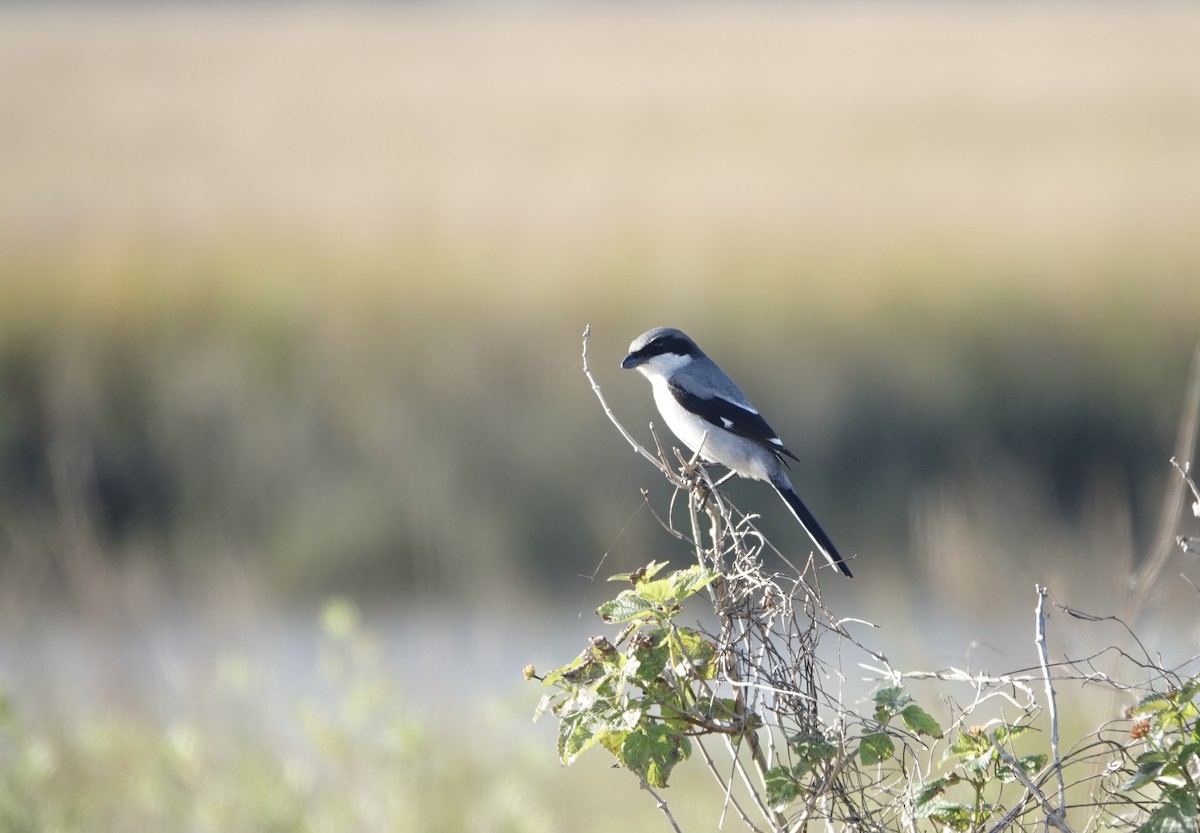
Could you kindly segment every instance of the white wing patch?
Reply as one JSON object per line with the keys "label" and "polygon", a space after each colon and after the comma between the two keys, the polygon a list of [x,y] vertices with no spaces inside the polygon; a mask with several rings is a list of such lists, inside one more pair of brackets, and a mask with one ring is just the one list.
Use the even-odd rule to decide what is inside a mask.
{"label": "white wing patch", "polygon": [[726,429],[731,429],[735,423],[730,419],[725,417],[721,417],[721,421]]}

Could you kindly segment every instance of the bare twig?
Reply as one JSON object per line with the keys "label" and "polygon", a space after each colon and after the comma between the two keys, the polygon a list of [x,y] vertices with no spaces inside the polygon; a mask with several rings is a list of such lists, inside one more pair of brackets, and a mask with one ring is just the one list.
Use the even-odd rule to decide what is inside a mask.
{"label": "bare twig", "polygon": [[632,437],[619,421],[606,401],[600,388],[591,373],[588,364],[588,340],[591,334],[590,325],[586,325],[582,337],[583,344],[582,353],[583,371],[590,383],[593,391],[599,400],[606,415],[633,449],[665,473],[669,474],[669,468],[665,467],[656,456],[652,454]]}
{"label": "bare twig", "polygon": [[[1071,828],[1067,825],[1062,816],[1062,809],[1054,807],[1039,788],[1032,781],[1024,771],[1019,761],[999,744],[993,735],[991,739],[991,744],[1001,758],[1009,767],[1018,781],[1025,787],[1028,796],[1036,799],[1046,814],[1047,822],[1064,833],[1072,833]],[[1060,790],[1062,789],[1060,767]]]}
{"label": "bare twig", "polygon": [[673,830],[677,833],[682,833],[682,831],[670,810],[665,800],[643,779],[641,782],[641,788],[647,791],[655,799],[658,809],[665,815]]}
{"label": "bare twig", "polygon": [[[1200,490],[1191,475],[1191,463],[1186,461],[1182,464],[1173,456],[1170,461],[1180,474],[1184,482],[1188,487],[1196,499],[1192,505],[1192,513],[1200,519]],[[1185,554],[1200,554],[1200,537],[1178,535],[1176,539],[1176,544]],[[1185,575],[1185,581],[1189,581]]]}
{"label": "bare twig", "polygon": [[1191,463],[1186,461],[1181,464],[1175,456],[1170,459],[1171,465],[1177,469],[1186,484],[1196,499],[1192,507],[1194,516],[1200,517],[1200,489],[1194,481],[1190,473],[1191,469]]}
{"label": "bare twig", "polygon": [[1035,642],[1037,647],[1045,684],[1047,704],[1051,725],[1051,748],[1053,759],[1053,766],[1056,772],[1058,783],[1058,812],[1060,815],[1066,803],[1062,760],[1059,749],[1059,729],[1056,694],[1049,666],[1048,652],[1046,640],[1044,603],[1047,595],[1047,589],[1041,585],[1035,585],[1038,598],[1036,609],[1036,631]]}
{"label": "bare twig", "polygon": [[[1151,551],[1141,568],[1135,574],[1125,610],[1125,619],[1133,622],[1150,596],[1156,579],[1165,568],[1168,558],[1175,549],[1182,512],[1184,484],[1173,476],[1167,488],[1159,524]],[[1193,358],[1188,391],[1176,435],[1174,460],[1192,460],[1195,450],[1197,428],[1200,423],[1200,345]]]}

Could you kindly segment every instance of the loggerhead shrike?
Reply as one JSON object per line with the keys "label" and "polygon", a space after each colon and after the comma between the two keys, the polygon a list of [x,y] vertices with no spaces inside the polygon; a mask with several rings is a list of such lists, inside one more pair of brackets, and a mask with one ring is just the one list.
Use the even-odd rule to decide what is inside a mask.
{"label": "loggerhead shrike", "polygon": [[770,482],[827,560],[848,577],[853,577],[842,556],[795,491],[785,471],[786,457],[796,459],[732,380],[684,332],[671,328],[655,328],[633,340],[621,365],[623,369],[635,368],[651,382],[655,403],[667,425],[681,441],[705,460],[725,466],[740,476]]}

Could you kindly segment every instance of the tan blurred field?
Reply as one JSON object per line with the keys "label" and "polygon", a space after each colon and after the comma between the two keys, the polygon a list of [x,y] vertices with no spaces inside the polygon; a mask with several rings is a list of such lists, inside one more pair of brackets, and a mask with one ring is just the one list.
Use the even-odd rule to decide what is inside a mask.
{"label": "tan blurred field", "polygon": [[1195,300],[1183,271],[1197,265],[1193,232],[1200,217],[1200,64],[1192,38],[1200,13],[1187,5],[1115,6],[856,8],[486,10],[232,8],[219,15],[193,8],[6,12],[0,39],[0,94],[6,113],[0,139],[0,239],[10,253],[84,272],[128,271],[119,264],[150,255],[179,271],[199,253],[325,260],[307,276],[340,297],[345,276],[371,264],[414,305],[446,291],[440,270],[455,272],[482,298],[549,315],[574,297],[613,307],[621,290],[702,313],[699,286],[747,312],[764,306],[751,290],[786,291],[800,281],[828,316],[879,314],[901,286],[924,304],[954,306],[968,284],[1005,282],[997,292],[1046,292],[1057,306],[1092,304],[1108,273],[1144,263],[1137,296]]}
{"label": "tan blurred field", "polygon": [[[606,423],[579,371],[579,332],[591,322],[594,369],[616,409],[640,437],[651,414],[644,388],[615,369],[627,341],[652,324],[685,327],[735,375],[803,460],[796,483],[845,549],[859,554],[854,582],[827,588],[833,604],[882,624],[887,651],[936,666],[986,644],[996,665],[1023,665],[1032,582],[1050,583],[1059,601],[1107,614],[1122,606],[1130,561],[1143,557],[1156,530],[1200,312],[1200,7],[1187,4],[853,4],[631,7],[136,6],[0,8],[0,625],[0,694],[56,709],[49,733],[11,741],[37,764],[47,742],[66,763],[52,771],[11,769],[0,786],[32,799],[28,818],[65,830],[116,791],[140,789],[159,814],[104,815],[107,830],[148,823],[230,830],[278,809],[276,829],[573,830],[609,811],[653,818],[614,773],[553,771],[550,739],[511,766],[535,693],[497,703],[524,660],[564,661],[558,640],[505,640],[520,610],[550,613],[523,633],[556,635],[602,592],[578,576],[622,571],[674,550],[640,504],[639,486],[667,496]],[[220,730],[244,722],[250,749],[197,758],[188,732],[212,730],[210,702],[174,723],[123,669],[122,632],[169,623],[179,596],[215,621],[252,623],[340,591],[382,611],[433,609],[391,641],[418,647],[392,670],[418,691],[446,653],[433,631],[461,635],[478,677],[446,699],[493,705],[484,729],[498,746],[428,757],[438,735],[398,705],[404,748],[377,771],[402,781],[419,814],[359,793],[314,787],[259,746],[253,701],[215,709]],[[98,706],[133,716],[97,742],[52,661],[40,666],[46,608],[88,631],[116,634]],[[219,811],[200,819],[160,767],[164,754]],[[1156,609],[1194,611],[1192,589],[1165,578]],[[1184,651],[1197,637],[1165,616],[1146,624]],[[342,738],[357,766],[378,763],[355,723]],[[795,543],[768,503],[763,525],[788,547]],[[245,813],[221,791],[248,778]],[[111,761],[127,759],[130,783],[109,781]],[[762,498],[752,485],[733,486],[743,506]],[[201,679],[196,657],[171,656]]]}

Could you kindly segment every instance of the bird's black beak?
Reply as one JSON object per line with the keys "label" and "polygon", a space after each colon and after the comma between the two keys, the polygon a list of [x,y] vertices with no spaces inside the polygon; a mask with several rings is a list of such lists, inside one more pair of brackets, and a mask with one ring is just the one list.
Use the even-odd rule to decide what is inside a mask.
{"label": "bird's black beak", "polygon": [[645,362],[645,358],[638,356],[634,354],[630,354],[625,357],[621,364],[621,369],[631,369]]}

